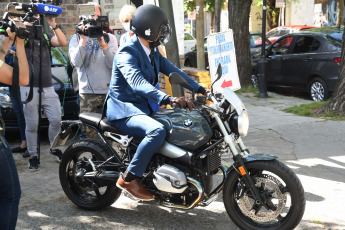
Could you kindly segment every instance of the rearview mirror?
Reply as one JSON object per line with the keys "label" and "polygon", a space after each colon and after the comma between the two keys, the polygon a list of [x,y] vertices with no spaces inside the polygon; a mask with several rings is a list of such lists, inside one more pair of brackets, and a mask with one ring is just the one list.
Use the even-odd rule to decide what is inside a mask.
{"label": "rearview mirror", "polygon": [[216,77],[215,82],[214,80],[211,86],[211,95],[213,95],[213,86],[222,76],[222,67],[220,63],[218,63],[216,74]]}
{"label": "rearview mirror", "polygon": [[216,76],[216,81],[217,81],[221,78],[222,74],[222,67],[220,63],[219,63],[217,67],[216,75],[217,77]]}
{"label": "rearview mirror", "polygon": [[194,100],[194,93],[195,95],[194,89],[180,74],[176,72],[171,72],[173,73],[170,73],[169,77],[169,81],[171,85],[184,85],[188,87],[188,88],[192,90],[192,96]]}
{"label": "rearview mirror", "polygon": [[170,84],[174,85],[185,84],[189,86],[190,86],[186,80],[178,73],[176,72],[172,72],[169,76],[169,80]]}

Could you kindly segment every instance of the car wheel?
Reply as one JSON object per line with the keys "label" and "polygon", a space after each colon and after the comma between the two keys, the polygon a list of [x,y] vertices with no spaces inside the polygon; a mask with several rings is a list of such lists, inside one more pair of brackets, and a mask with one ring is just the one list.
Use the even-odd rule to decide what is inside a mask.
{"label": "car wheel", "polygon": [[322,101],[327,99],[328,97],[327,85],[326,84],[321,78],[316,78],[312,79],[312,80],[310,84],[309,91],[312,100],[317,101]]}
{"label": "car wheel", "polygon": [[192,67],[192,62],[188,59],[186,59],[184,65],[184,66],[188,67]]}
{"label": "car wheel", "polygon": [[252,83],[255,88],[259,88],[259,80],[257,76],[258,75],[252,75],[251,79]]}

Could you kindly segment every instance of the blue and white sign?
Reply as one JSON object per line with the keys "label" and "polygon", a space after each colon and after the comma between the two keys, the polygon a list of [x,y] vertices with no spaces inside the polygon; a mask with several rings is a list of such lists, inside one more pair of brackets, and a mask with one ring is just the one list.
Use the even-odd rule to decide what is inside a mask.
{"label": "blue and white sign", "polygon": [[221,79],[214,85],[214,92],[222,93],[224,89],[228,87],[234,91],[241,88],[239,79],[238,74],[235,49],[232,30],[228,30],[228,31],[209,35],[207,40],[208,54],[210,72],[212,83],[214,80],[219,62],[222,66],[222,71],[223,75]]}

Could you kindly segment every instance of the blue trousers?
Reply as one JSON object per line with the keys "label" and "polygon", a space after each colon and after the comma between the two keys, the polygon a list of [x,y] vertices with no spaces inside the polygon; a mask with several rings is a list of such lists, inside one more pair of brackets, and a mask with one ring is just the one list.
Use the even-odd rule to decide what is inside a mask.
{"label": "blue trousers", "polygon": [[16,225],[18,214],[18,208],[19,202],[21,195],[21,190],[17,170],[11,151],[7,142],[5,138],[0,136],[0,230],[14,230]]}
{"label": "blue trousers", "polygon": [[160,123],[149,116],[145,115],[139,115],[127,118],[113,121],[110,122],[114,127],[127,134],[136,138],[144,138],[139,145],[135,154],[127,169],[131,173],[139,177],[143,175],[153,155],[159,148],[163,143],[165,139],[166,135],[166,130],[163,124]]}
{"label": "blue trousers", "polygon": [[26,140],[25,132],[25,128],[26,126],[24,114],[23,109],[23,105],[22,103],[15,100],[11,92],[11,86],[9,86],[10,91],[9,92],[9,96],[11,100],[13,109],[17,117],[18,124],[20,132],[21,140],[24,141]]}

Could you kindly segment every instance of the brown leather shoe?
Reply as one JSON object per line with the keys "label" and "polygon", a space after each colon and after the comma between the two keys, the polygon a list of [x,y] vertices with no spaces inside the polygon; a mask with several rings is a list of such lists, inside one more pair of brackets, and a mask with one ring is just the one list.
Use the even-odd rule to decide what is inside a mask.
{"label": "brown leather shoe", "polygon": [[125,190],[133,196],[141,200],[148,201],[153,200],[154,198],[153,194],[152,194],[148,191],[141,185],[139,184],[139,180],[138,178],[130,182],[125,182],[121,175],[117,181],[116,186],[120,188],[121,189]]}

